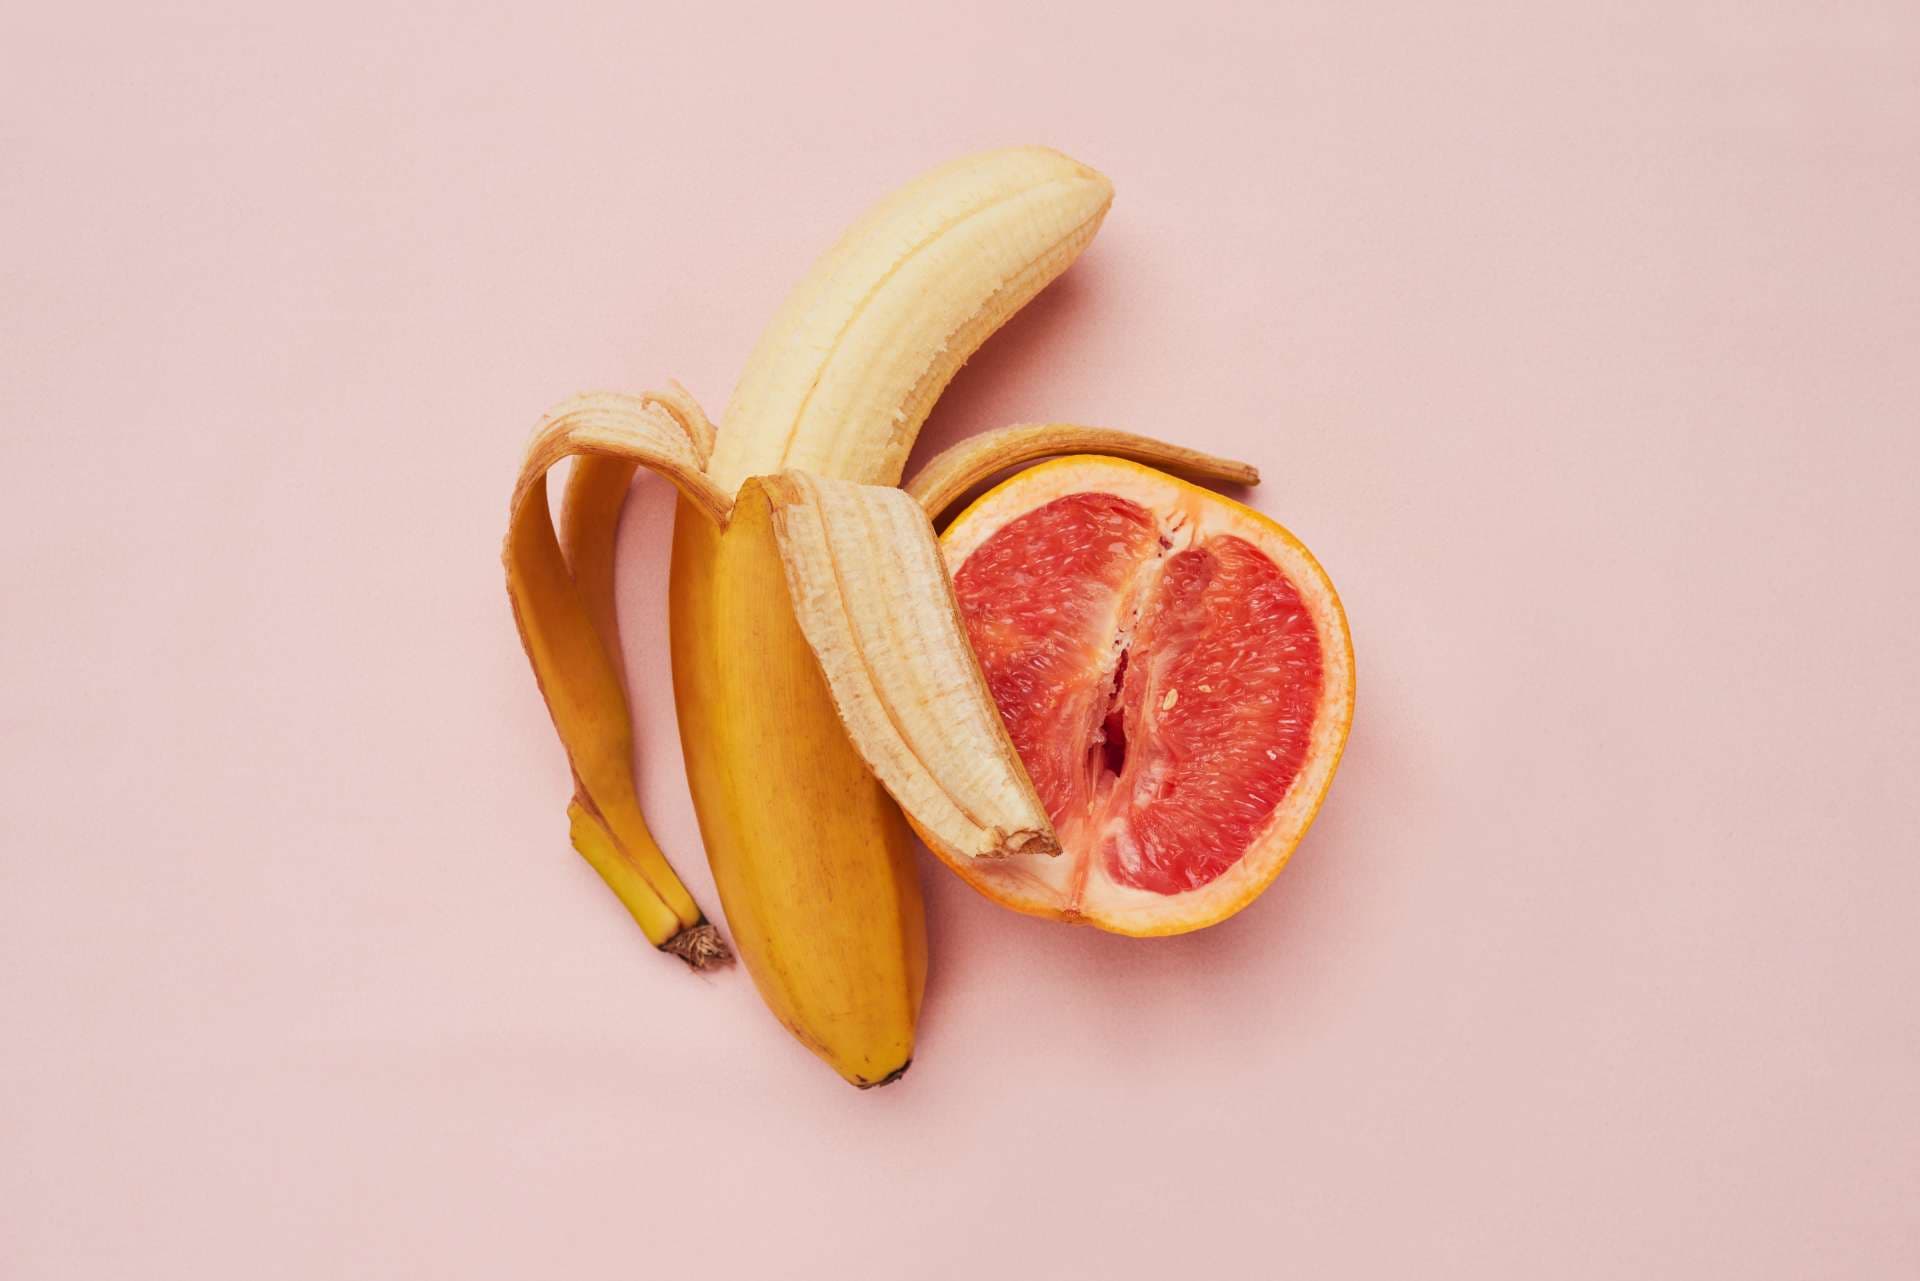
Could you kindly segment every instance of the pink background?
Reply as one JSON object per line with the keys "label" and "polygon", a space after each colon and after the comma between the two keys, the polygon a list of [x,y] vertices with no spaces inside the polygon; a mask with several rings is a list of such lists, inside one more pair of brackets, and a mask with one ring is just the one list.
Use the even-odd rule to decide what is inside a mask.
{"label": "pink background", "polygon": [[[1920,1270],[1920,871],[1915,831],[1920,423],[1920,20],[1911,4],[1514,4],[1184,4],[1129,20],[1112,4],[906,6],[814,17],[801,6],[353,6],[15,6],[0,24],[0,421],[4,431],[0,750],[0,1277],[1023,1276],[1914,1277]],[[870,198],[958,151],[1023,139],[1056,144],[1114,177],[1114,214],[1084,262],[982,353],[939,408],[917,455],[1004,421],[1056,417],[1126,426],[1257,460],[1270,478],[1254,497],[1313,546],[1343,589],[1359,651],[1360,710],[1344,770],[1297,861],[1257,906],[1201,936],[1144,944],[1014,917],[925,862],[934,965],[917,1065],[901,1086],[862,1096],[840,1084],[767,1018],[741,972],[701,981],[655,955],[564,839],[565,770],[511,629],[496,555],[517,451],[542,408],[576,389],[684,380],[717,414],[758,328],[813,257]],[[648,809],[696,894],[716,907],[682,782],[660,634],[666,487],[642,482],[621,536]]]}

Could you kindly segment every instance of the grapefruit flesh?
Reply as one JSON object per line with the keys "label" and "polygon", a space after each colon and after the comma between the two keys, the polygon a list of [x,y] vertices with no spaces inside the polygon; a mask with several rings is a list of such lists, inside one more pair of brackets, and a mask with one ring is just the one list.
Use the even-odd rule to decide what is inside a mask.
{"label": "grapefruit flesh", "polygon": [[1316,812],[1344,742],[1352,704],[1352,658],[1343,613],[1323,570],[1286,530],[1237,503],[1134,463],[1078,456],[1033,468],[985,495],[942,535],[962,617],[992,695],[1062,842],[1063,854],[953,864],[977,889],[1018,909],[1135,934],[1175,933],[1209,924],[1245,906],[1276,875]]}

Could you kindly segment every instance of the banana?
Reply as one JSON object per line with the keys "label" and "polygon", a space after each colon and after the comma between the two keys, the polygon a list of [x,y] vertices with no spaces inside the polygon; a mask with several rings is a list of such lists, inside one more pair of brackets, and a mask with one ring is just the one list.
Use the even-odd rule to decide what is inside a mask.
{"label": "banana", "polygon": [[[1106,178],[1055,151],[1025,146],[967,157],[927,174],[876,205],[812,268],[762,334],[716,432],[685,391],[585,395],[556,408],[535,431],[514,490],[505,556],[510,595],[524,644],[575,774],[570,837],[655,943],[699,968],[725,960],[726,950],[649,834],[632,785],[633,745],[613,609],[613,536],[633,469],[645,465],[679,489],[669,588],[669,635],[681,744],[701,832],[737,951],[767,1004],[799,1040],[857,1086],[885,1085],[907,1070],[925,981],[926,931],[908,827],[954,858],[1057,853],[1059,844],[972,659],[930,520],[985,476],[1047,454],[1108,449],[1212,478],[1251,483],[1252,468],[1105,429],[1043,425],[990,433],[940,456],[907,492],[894,488],[921,424],[955,371],[1000,324],[1068,266],[1096,233],[1112,197]],[[558,535],[546,502],[546,472],[573,457]]]}
{"label": "banana", "polygon": [[924,927],[907,829],[839,722],[817,660],[793,614],[772,533],[773,499],[750,479],[795,469],[829,479],[892,486],[934,401],[966,358],[1004,321],[1070,264],[1094,234],[1112,199],[1107,179],[1055,151],[1017,147],[958,160],[906,186],[865,215],[796,287],[758,341],[725,412],[708,473],[717,487],[740,495],[733,523],[722,532],[683,500],[677,517],[670,585],[670,629],[683,752],[701,832],[739,954],[770,1007],[799,1039],[857,1085],[893,1080],[908,1067],[924,979]]}

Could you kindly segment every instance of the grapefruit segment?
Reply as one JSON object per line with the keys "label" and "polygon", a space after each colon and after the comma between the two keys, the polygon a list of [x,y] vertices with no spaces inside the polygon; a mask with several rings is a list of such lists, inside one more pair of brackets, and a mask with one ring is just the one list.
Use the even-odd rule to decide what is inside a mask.
{"label": "grapefruit segment", "polygon": [[1114,642],[1131,582],[1157,540],[1151,516],[1143,508],[1105,493],[1071,494],[1019,518],[975,553],[955,580],[956,597],[994,700],[1050,817],[1078,814],[1087,807],[1092,782],[1085,757],[1086,733],[1060,733],[1065,725],[1091,732],[1108,711]]}
{"label": "grapefruit segment", "polygon": [[1208,925],[1243,907],[1275,877],[1316,813],[1344,745],[1353,699],[1352,653],[1344,616],[1327,575],[1293,536],[1258,512],[1149,468],[1111,458],[1079,456],[1036,466],[992,490],[957,518],[941,538],[963,619],[992,695],[1061,841],[1061,857],[947,862],[981,892],[1016,909],[1133,934],[1174,934]]}

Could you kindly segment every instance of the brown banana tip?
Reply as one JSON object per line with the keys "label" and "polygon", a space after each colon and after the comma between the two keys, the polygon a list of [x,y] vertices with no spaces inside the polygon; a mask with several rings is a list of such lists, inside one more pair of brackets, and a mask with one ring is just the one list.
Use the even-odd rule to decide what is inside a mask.
{"label": "brown banana tip", "polygon": [[682,930],[659,946],[661,950],[677,956],[696,972],[700,972],[725,966],[732,962],[733,954],[714,926],[704,921],[698,925]]}
{"label": "brown banana tip", "polygon": [[867,1090],[883,1087],[899,1080],[911,1066],[912,1060],[908,1059],[905,1063],[884,1077],[876,1081],[855,1081],[856,1088]]}

